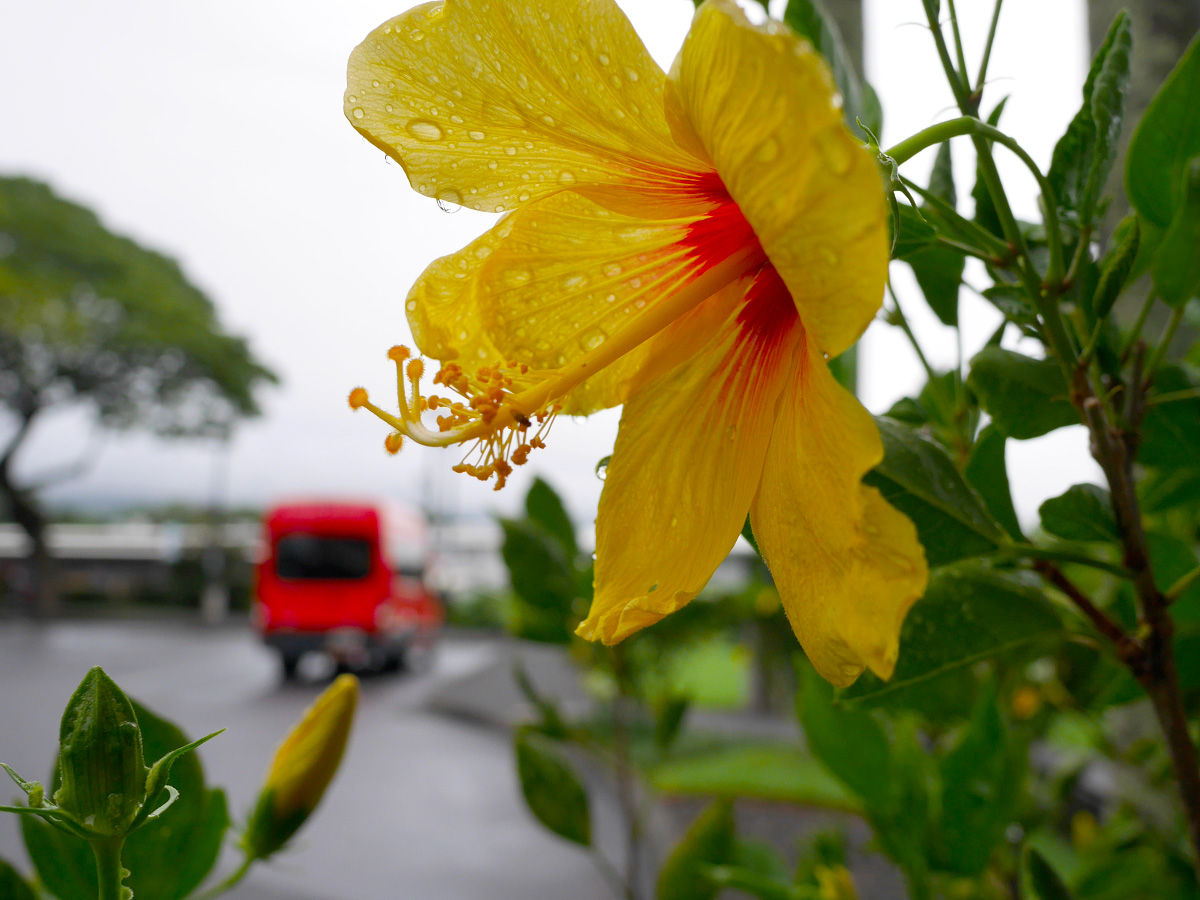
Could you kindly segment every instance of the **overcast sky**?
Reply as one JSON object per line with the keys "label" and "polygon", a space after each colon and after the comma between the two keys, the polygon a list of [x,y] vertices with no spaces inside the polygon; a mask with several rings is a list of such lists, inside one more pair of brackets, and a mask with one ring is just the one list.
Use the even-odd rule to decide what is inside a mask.
{"label": "overcast sky", "polygon": [[[346,406],[348,388],[363,383],[382,397],[394,380],[386,349],[410,340],[402,304],[410,284],[432,259],[457,249],[490,225],[492,217],[464,210],[450,216],[410,189],[401,170],[355,133],[342,116],[345,63],[349,52],[375,25],[405,9],[404,1],[218,0],[196,5],[144,0],[0,0],[0,171],[48,180],[62,195],[96,209],[108,226],[179,259],[188,275],[213,298],[228,329],[248,336],[256,352],[282,376],[282,386],[262,393],[265,417],[240,428],[228,458],[227,502],[257,504],[297,494],[382,495],[435,502],[462,513],[513,508],[523,495],[525,479],[536,470],[564,491],[580,520],[591,520],[601,487],[593,467],[612,447],[619,411],[556,423],[549,445],[502,493],[448,471],[458,455],[411,446],[394,459],[383,452],[383,424]],[[1078,104],[1086,62],[1083,0],[1007,0],[993,58],[991,103],[1011,93],[1004,123],[1043,165]],[[199,501],[210,496],[216,454],[210,444],[161,442],[144,436],[98,436],[80,411],[47,416],[22,453],[19,472],[29,476],[87,453],[97,458],[89,473],[52,493],[56,503]],[[954,113],[917,0],[866,0],[867,68],[885,106],[885,145]],[[1043,499],[1095,474],[1078,428],[1009,447],[1019,509],[1027,519]],[[867,333],[860,356],[863,402],[876,413],[916,388],[924,376],[898,332],[877,322]],[[660,65],[669,66],[691,19],[691,0],[627,0],[621,3]],[[935,363],[953,364],[953,337],[924,310],[906,266],[894,264],[895,286]],[[974,351],[999,322],[998,313],[963,292],[967,350]],[[991,2],[959,3],[972,67],[978,59]],[[1010,159],[1000,160],[1022,216],[1036,217],[1032,183]],[[956,144],[960,197],[969,194],[973,162],[965,144]],[[905,168],[922,179],[932,160],[928,153]]]}

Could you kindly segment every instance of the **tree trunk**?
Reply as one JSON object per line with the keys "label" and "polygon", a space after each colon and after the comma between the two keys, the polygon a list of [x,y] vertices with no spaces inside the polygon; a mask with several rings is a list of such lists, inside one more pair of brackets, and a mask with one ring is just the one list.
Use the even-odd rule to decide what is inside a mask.
{"label": "tree trunk", "polygon": [[31,551],[27,559],[30,589],[26,599],[29,615],[40,616],[52,610],[57,600],[52,558],[46,540],[47,524],[32,492],[19,488],[12,480],[12,465],[16,453],[28,433],[38,410],[34,409],[23,416],[16,432],[0,458],[0,494],[16,524],[24,530],[31,542]]}

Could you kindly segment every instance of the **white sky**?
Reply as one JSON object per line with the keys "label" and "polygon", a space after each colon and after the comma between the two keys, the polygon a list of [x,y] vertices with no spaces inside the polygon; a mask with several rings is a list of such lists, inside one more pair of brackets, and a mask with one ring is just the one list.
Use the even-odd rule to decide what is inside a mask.
{"label": "white sky", "polygon": [[[180,259],[188,275],[212,296],[228,329],[250,336],[255,351],[283,377],[283,385],[262,394],[266,416],[239,429],[228,463],[227,501],[253,504],[298,494],[375,494],[435,502],[458,512],[512,509],[524,495],[524,479],[537,470],[563,491],[579,520],[591,520],[602,484],[592,473],[596,462],[612,448],[619,412],[557,422],[550,443],[503,493],[449,472],[455,453],[410,447],[393,459],[382,451],[383,424],[346,408],[347,390],[362,382],[382,397],[394,377],[385,349],[410,339],[402,308],[406,290],[429,261],[457,249],[490,224],[491,217],[465,210],[449,216],[410,189],[401,171],[355,133],[341,115],[345,65],[350,50],[378,23],[404,9],[404,0],[355,0],[351,2],[220,0],[197,5],[145,0],[0,0],[0,171],[48,180],[62,195],[97,209],[108,226]],[[991,102],[1012,93],[1003,123],[1043,166],[1076,107],[1086,65],[1084,0],[1007,0],[993,56]],[[209,497],[216,454],[210,444],[163,442],[137,435],[96,438],[84,414],[69,411],[45,418],[22,453],[19,472],[29,476],[99,448],[90,474],[52,492],[56,503],[148,502]],[[885,146],[953,113],[917,0],[866,0],[868,70],[885,106]],[[1019,511],[1028,519],[1042,499],[1096,475],[1077,428],[1008,446]],[[880,413],[924,379],[900,332],[878,323],[867,332],[860,356],[863,401]],[[624,0],[622,4],[660,65],[668,67],[691,19],[691,0]],[[925,311],[906,266],[893,265],[896,288],[934,364],[954,364],[953,335]],[[967,353],[977,349],[1000,321],[994,309],[963,292]],[[992,3],[968,0],[958,5],[973,68],[977,62]],[[1036,217],[1032,182],[1010,158],[1000,162],[1020,215]],[[955,145],[960,198],[969,195],[973,166],[966,143]],[[933,157],[927,153],[904,169],[922,181]]]}

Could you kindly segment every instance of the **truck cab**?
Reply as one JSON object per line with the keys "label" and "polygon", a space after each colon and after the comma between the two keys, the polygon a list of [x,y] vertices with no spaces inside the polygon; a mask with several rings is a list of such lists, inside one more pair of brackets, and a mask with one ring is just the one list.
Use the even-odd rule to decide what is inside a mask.
{"label": "truck cab", "polygon": [[355,668],[393,670],[409,666],[431,649],[444,618],[443,607],[427,583],[432,557],[429,530],[423,516],[417,511],[390,503],[316,501],[279,504],[267,511],[263,524],[264,551],[256,567],[254,621],[264,643],[278,652],[285,677],[293,677],[302,655],[310,651],[323,651],[340,664]]}

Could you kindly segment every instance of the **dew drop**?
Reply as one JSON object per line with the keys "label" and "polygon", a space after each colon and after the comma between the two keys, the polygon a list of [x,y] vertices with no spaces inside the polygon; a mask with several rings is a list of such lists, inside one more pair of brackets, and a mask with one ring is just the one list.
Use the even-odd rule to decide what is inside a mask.
{"label": "dew drop", "polygon": [[478,131],[469,131],[468,136],[473,140],[480,141],[484,140],[485,136],[484,132]]}
{"label": "dew drop", "polygon": [[421,140],[428,141],[437,141],[443,138],[443,132],[440,126],[433,122],[425,119],[414,119],[409,122],[407,126],[407,131],[413,136]]}
{"label": "dew drop", "polygon": [[458,212],[461,208],[462,205],[444,197],[439,197],[436,202],[441,211],[448,214],[453,214]]}
{"label": "dew drop", "polygon": [[386,112],[391,113],[394,111],[394,107],[391,103],[387,103],[386,105],[385,103],[385,108]]}
{"label": "dew drop", "polygon": [[463,120],[461,116],[455,115],[450,116],[452,123],[458,124],[462,124]]}
{"label": "dew drop", "polygon": [[350,103],[354,103],[358,101],[356,95],[351,94],[347,96],[347,101]]}
{"label": "dew drop", "polygon": [[530,199],[530,195],[527,193],[521,193],[518,197],[518,202],[525,202]]}
{"label": "dew drop", "polygon": [[581,334],[579,340],[580,346],[586,351],[591,351],[596,349],[604,343],[607,338],[606,332],[599,328],[591,328]]}
{"label": "dew drop", "polygon": [[507,146],[509,147],[505,147],[505,153],[510,156],[515,156],[517,152],[516,148],[512,146]]}
{"label": "dew drop", "polygon": [[352,109],[352,114],[355,119],[363,119],[365,115],[364,110],[360,107],[356,107]]}
{"label": "dew drop", "polygon": [[571,290],[577,289],[586,283],[586,279],[579,275],[572,275],[564,279],[562,283],[564,288]]}
{"label": "dew drop", "polygon": [[542,121],[547,125],[553,127],[555,123],[554,119],[548,115],[542,115]]}
{"label": "dew drop", "polygon": [[852,161],[849,148],[842,136],[841,128],[819,132],[814,138],[821,156],[835,175],[843,175],[850,170]]}
{"label": "dew drop", "polygon": [[498,163],[494,160],[490,160],[487,164],[488,169],[494,171],[498,168]]}
{"label": "dew drop", "polygon": [[610,61],[609,57],[605,54],[599,54],[597,57],[598,62],[602,65],[608,65]]}
{"label": "dew drop", "polygon": [[415,312],[417,308],[417,302],[414,300],[408,300],[406,304],[406,309],[411,312]]}
{"label": "dew drop", "polygon": [[616,277],[620,275],[622,270],[621,266],[615,263],[610,263],[603,266],[602,270],[604,275],[608,277]]}
{"label": "dew drop", "polygon": [[569,184],[575,182],[575,175],[569,171],[561,171],[558,177],[558,181],[563,184]]}
{"label": "dew drop", "polygon": [[413,29],[409,34],[410,39],[417,42],[422,41],[425,35],[422,31],[418,29]]}
{"label": "dew drop", "polygon": [[637,72],[630,68],[626,68],[626,76],[628,80],[632,82],[636,82],[639,77]]}

